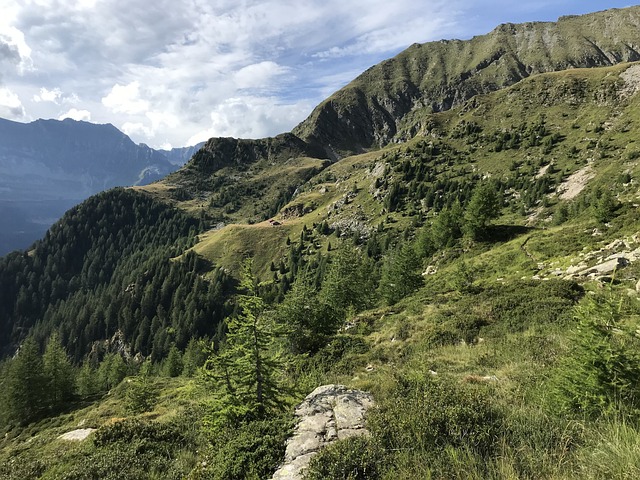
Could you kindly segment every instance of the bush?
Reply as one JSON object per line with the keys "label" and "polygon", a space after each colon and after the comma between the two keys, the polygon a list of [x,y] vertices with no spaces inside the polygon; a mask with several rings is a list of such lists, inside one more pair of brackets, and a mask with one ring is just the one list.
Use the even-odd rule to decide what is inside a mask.
{"label": "bush", "polygon": [[328,446],[312,459],[304,475],[304,480],[374,480],[380,477],[385,457],[384,451],[373,441],[367,437],[351,437]]}
{"label": "bush", "polygon": [[126,419],[108,424],[101,427],[95,432],[94,443],[95,447],[103,447],[118,443],[122,443],[132,446],[138,450],[143,449],[147,446],[158,449],[164,449],[163,444],[182,446],[186,444],[186,439],[181,429],[176,425],[170,423],[148,422],[136,419]]}
{"label": "bush", "polygon": [[211,443],[204,460],[191,474],[189,478],[194,479],[233,480],[258,479],[269,478],[283,459],[285,450],[285,440],[289,437],[292,427],[291,418],[277,417],[272,419],[249,422],[242,425],[235,429],[223,429],[212,432]]}
{"label": "bush", "polygon": [[[59,478],[65,480],[88,480],[98,478],[108,480],[136,480],[148,478],[161,478],[169,480],[178,480],[183,478],[193,466],[182,461],[184,454],[195,450],[195,437],[193,430],[193,416],[178,414],[173,421],[168,423],[156,422],[147,422],[137,419],[122,420],[101,427],[94,433],[93,444],[85,444],[77,449],[69,449],[62,456],[62,462],[58,458],[54,463],[45,457],[45,462],[49,464],[44,476],[48,478]],[[37,478],[27,476],[21,478]]]}
{"label": "bush", "polygon": [[333,371],[346,372],[351,371],[353,367],[354,357],[368,352],[369,348],[365,340],[361,336],[347,335],[336,335],[331,341],[308,360],[311,367],[323,372]]}
{"label": "bush", "polygon": [[369,422],[373,438],[378,441],[387,452],[397,452],[408,451],[417,452],[436,466],[441,453],[448,448],[462,449],[482,455],[489,455],[494,449],[500,425],[500,413],[493,407],[486,390],[486,385],[463,385],[444,378],[434,378],[429,377],[421,379],[399,378],[395,392],[372,413]]}

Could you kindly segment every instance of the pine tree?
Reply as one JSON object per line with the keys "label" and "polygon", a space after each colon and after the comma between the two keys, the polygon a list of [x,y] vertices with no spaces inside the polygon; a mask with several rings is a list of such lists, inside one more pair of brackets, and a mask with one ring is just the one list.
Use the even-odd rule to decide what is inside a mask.
{"label": "pine tree", "polygon": [[429,230],[431,243],[434,249],[438,250],[452,246],[458,238],[462,237],[462,226],[464,217],[464,213],[462,208],[460,202],[456,201],[450,208],[445,208],[440,212]]}
{"label": "pine tree", "polygon": [[67,354],[60,341],[58,336],[55,332],[51,336],[48,342],[44,353],[43,360],[44,376],[45,374],[49,404],[49,408],[55,410],[61,407],[73,394],[74,378],[74,371]]}
{"label": "pine tree", "polygon": [[618,202],[609,190],[605,190],[604,192],[600,193],[599,197],[595,200],[593,208],[595,218],[599,223],[603,224],[611,220],[615,217],[615,212],[618,207]]}
{"label": "pine tree", "polygon": [[266,414],[280,405],[279,399],[282,389],[278,383],[277,374],[281,366],[272,352],[272,345],[274,338],[274,326],[265,311],[265,302],[258,296],[251,270],[251,260],[245,262],[241,287],[245,292],[237,297],[238,309],[236,315],[226,320],[228,330],[225,343],[220,348],[217,354],[211,354],[203,369],[205,378],[213,385],[217,397],[215,402],[216,422],[228,422],[235,423],[249,419],[264,418]]}
{"label": "pine tree", "polygon": [[498,217],[500,213],[501,203],[496,186],[492,182],[487,182],[476,187],[467,207],[464,218],[465,222],[463,228],[466,235],[475,240],[482,238],[486,234],[489,221]]}
{"label": "pine tree", "polygon": [[375,281],[373,267],[367,258],[349,242],[345,242],[340,247],[336,254],[332,257],[319,294],[320,301],[330,307],[333,312],[327,314],[333,315],[338,322],[344,320],[347,311],[351,306],[355,312],[361,311],[373,304],[375,289]]}
{"label": "pine tree", "polygon": [[127,384],[126,397],[126,407],[132,414],[137,414],[149,411],[152,409],[156,401],[155,393],[151,378],[151,363],[148,359],[141,367],[139,373]]}
{"label": "pine tree", "polygon": [[314,280],[311,276],[312,272],[305,272],[297,277],[291,289],[287,294],[284,300],[279,306],[276,312],[276,318],[279,324],[285,326],[289,346],[294,353],[314,353],[325,344],[330,335],[334,334],[338,326],[329,315],[325,315],[326,307],[319,300]]}
{"label": "pine tree", "polygon": [[597,417],[604,414],[615,412],[617,416],[629,414],[636,418],[640,407],[640,344],[635,323],[629,321],[629,317],[634,316],[636,308],[629,308],[625,298],[615,294],[608,288],[601,294],[586,297],[575,309],[578,325],[572,336],[572,355],[566,359],[560,370],[556,389],[559,396],[559,406],[564,409],[588,417]]}
{"label": "pine tree", "polygon": [[100,363],[97,374],[100,387],[103,390],[108,390],[116,386],[124,379],[127,374],[127,366],[121,355],[117,353],[110,353],[104,356],[104,360]]}
{"label": "pine tree", "polygon": [[191,338],[185,350],[183,357],[183,369],[182,374],[188,377],[192,377],[199,368],[204,365],[207,358],[204,347],[204,341],[195,338]]}
{"label": "pine tree", "polygon": [[96,370],[92,368],[89,361],[85,361],[79,370],[76,379],[76,391],[79,396],[83,398],[90,397],[98,393],[97,374]]}

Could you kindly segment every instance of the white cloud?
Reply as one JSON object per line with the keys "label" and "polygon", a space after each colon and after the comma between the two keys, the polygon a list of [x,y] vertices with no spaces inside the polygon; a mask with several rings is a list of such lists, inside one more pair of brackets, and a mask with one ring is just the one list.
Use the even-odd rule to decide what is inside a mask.
{"label": "white cloud", "polygon": [[125,122],[120,128],[122,132],[129,136],[142,136],[148,138],[153,138],[154,134],[153,130],[142,123],[129,122]]}
{"label": "white cloud", "polygon": [[50,90],[45,87],[41,87],[39,94],[33,96],[33,101],[37,102],[50,102],[58,104],[62,96],[62,92],[59,88],[55,88]]}
{"label": "white cloud", "polygon": [[188,139],[186,145],[192,145],[213,137],[221,137],[234,136],[244,138],[261,138],[283,132],[289,129],[312,108],[308,102],[303,101],[293,104],[280,104],[277,98],[253,97],[237,97],[228,99],[216,107],[210,114],[210,124],[208,128],[200,131]]}
{"label": "white cloud", "polygon": [[[95,121],[117,124],[135,140],[157,145],[164,143],[183,146],[197,136],[212,134],[251,136],[273,135],[290,129],[303,119],[336,83],[324,84],[321,79],[331,77],[346,69],[357,73],[379,60],[374,56],[416,41],[428,39],[428,19],[441,13],[437,8],[443,0],[433,0],[428,8],[418,8],[413,0],[368,0],[246,0],[239,2],[232,0],[129,0],[125,10],[119,0],[20,0],[7,23],[21,33],[32,50],[23,50],[24,56],[32,59],[33,69],[26,79],[12,78],[11,87],[32,100],[26,106],[31,116],[58,116],[60,112],[52,109],[52,103],[69,104],[74,99],[63,92],[75,92],[74,106],[78,112],[87,111]],[[331,52],[334,47],[341,57],[364,51],[371,56],[346,65],[340,60],[331,63],[322,52]]]}
{"label": "white cloud", "polygon": [[115,113],[136,114],[146,112],[149,108],[149,102],[140,97],[140,84],[137,80],[125,85],[117,84],[113,86],[109,94],[102,98],[103,105],[110,109]]}
{"label": "white cloud", "polygon": [[3,117],[16,120],[20,120],[24,118],[26,114],[23,106],[17,94],[6,88],[0,88],[0,116]]}
{"label": "white cloud", "polygon": [[70,118],[77,121],[87,121],[87,122],[91,120],[91,113],[86,110],[79,110],[75,108],[71,108],[70,110],[63,114],[58,117],[58,120],[62,120],[66,118]]}
{"label": "white cloud", "polygon": [[235,84],[238,89],[263,89],[271,85],[276,78],[288,72],[288,69],[277,64],[271,61],[266,61],[253,64],[240,68],[234,75]]}
{"label": "white cloud", "polygon": [[24,33],[15,27],[0,24],[0,60],[10,58],[16,65],[18,74],[22,75],[27,71],[32,69],[31,49],[25,40]]}

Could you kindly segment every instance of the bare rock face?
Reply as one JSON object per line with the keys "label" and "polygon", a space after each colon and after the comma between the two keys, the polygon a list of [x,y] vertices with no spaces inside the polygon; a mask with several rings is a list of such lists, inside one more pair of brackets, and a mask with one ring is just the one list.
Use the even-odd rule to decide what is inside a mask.
{"label": "bare rock face", "polygon": [[312,457],[316,455],[318,451],[336,440],[368,434],[364,426],[364,417],[367,410],[374,405],[373,397],[368,393],[362,391],[349,389],[345,386],[332,384],[316,388],[296,409],[295,414],[299,419],[293,436],[288,440],[283,464],[273,475],[272,480],[298,480],[302,478],[302,472],[308,465]]}

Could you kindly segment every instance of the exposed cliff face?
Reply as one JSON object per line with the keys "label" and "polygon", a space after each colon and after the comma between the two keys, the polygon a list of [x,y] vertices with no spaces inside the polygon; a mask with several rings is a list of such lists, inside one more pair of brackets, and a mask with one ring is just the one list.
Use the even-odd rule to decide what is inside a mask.
{"label": "exposed cliff face", "polygon": [[402,118],[415,109],[425,108],[432,112],[447,110],[462,103],[477,94],[491,92],[513,84],[533,74],[576,68],[606,66],[624,62],[640,60],[640,6],[624,9],[615,9],[583,16],[563,17],[556,23],[503,24],[488,34],[466,41],[454,40],[415,44],[394,58],[373,67],[319,105],[308,118],[294,129],[293,133],[314,145],[322,145],[331,156],[351,154],[369,148],[382,146],[394,140]]}
{"label": "exposed cliff face", "polygon": [[[194,170],[202,174],[211,174],[225,167],[245,167],[261,160],[269,162],[276,162],[299,157],[317,157],[322,156],[322,151],[309,145],[296,136],[290,133],[286,133],[274,137],[254,140],[229,138],[212,138],[198,151],[194,155],[186,167],[187,170]],[[180,176],[182,172],[177,172],[176,176]]]}

